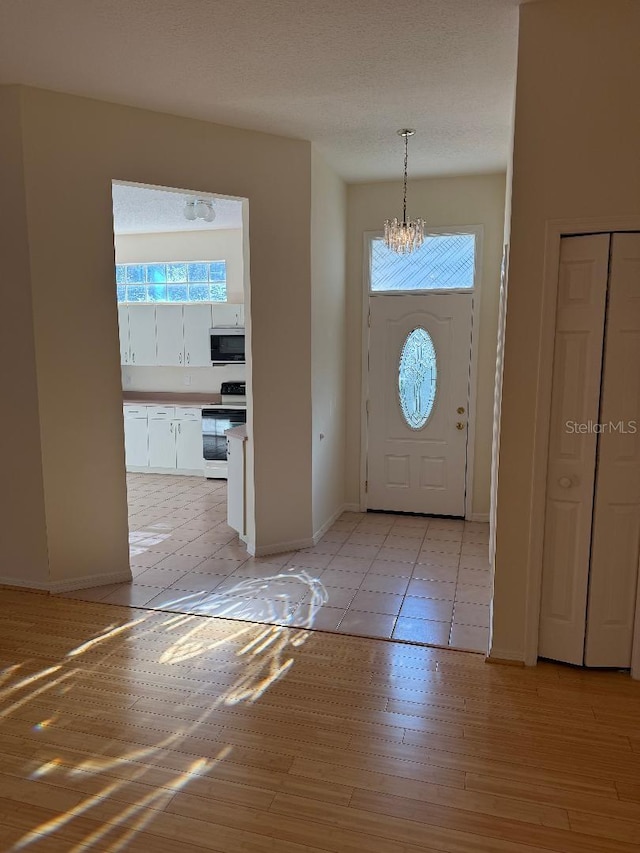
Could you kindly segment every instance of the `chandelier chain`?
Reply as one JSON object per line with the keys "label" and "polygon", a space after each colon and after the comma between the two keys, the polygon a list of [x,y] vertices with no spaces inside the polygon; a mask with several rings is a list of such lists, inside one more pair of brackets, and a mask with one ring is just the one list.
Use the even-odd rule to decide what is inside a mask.
{"label": "chandelier chain", "polygon": [[407,193],[408,164],[408,142],[409,134],[404,133],[405,146],[404,163],[404,173],[403,196],[403,224],[406,225]]}

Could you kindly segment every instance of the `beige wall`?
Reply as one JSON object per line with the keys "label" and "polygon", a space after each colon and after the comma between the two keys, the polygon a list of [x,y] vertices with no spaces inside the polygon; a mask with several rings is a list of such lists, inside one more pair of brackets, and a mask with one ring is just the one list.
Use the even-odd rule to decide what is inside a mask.
{"label": "beige wall", "polygon": [[[255,540],[263,546],[311,536],[310,251],[310,144],[31,88],[20,91],[33,315],[25,309],[12,320],[16,339],[34,329],[50,577],[54,582],[128,569],[128,561],[120,366],[113,278],[111,180],[130,181],[248,198],[251,240],[250,303],[254,318],[249,331],[254,406],[250,409],[250,460],[255,475]],[[36,454],[38,443],[31,426],[17,432],[12,450],[17,459]],[[15,385],[33,385],[33,357],[30,363],[14,359]],[[287,363],[287,391],[274,407],[274,375]],[[12,203],[10,217],[16,222],[14,240],[25,242],[25,229]],[[8,108],[3,117],[18,135],[15,112]],[[18,266],[24,278],[27,256],[24,247]],[[283,477],[283,471],[295,472],[295,477]]]}
{"label": "beige wall", "polygon": [[[424,216],[433,227],[482,225],[483,229],[481,283],[481,296],[474,476],[472,511],[477,516],[488,517],[490,497],[491,446],[500,266],[502,253],[505,187],[505,175],[497,175],[411,180],[408,194],[411,214]],[[348,192],[348,259],[347,398],[347,502],[359,503],[361,375],[363,264],[363,233],[369,231],[380,231],[385,219],[397,213],[402,199],[402,186],[400,182],[350,185]]]}
{"label": "beige wall", "polygon": [[14,583],[30,587],[46,587],[48,583],[48,566],[38,400],[30,278],[29,245],[25,202],[20,97],[16,88],[0,88],[0,183],[2,202],[0,206],[0,279],[2,306],[0,313],[0,379],[3,401],[0,423],[0,446],[2,450],[2,488],[0,492],[0,583]]}
{"label": "beige wall", "polygon": [[[534,451],[548,431],[548,403],[539,388],[540,339],[544,292],[545,232],[555,219],[579,223],[593,218],[619,226],[619,217],[640,222],[640,112],[637,107],[640,84],[640,4],[631,0],[544,0],[521,7],[516,104],[510,253],[501,426],[492,655],[524,659],[526,651],[525,634],[535,631],[538,619],[537,602],[532,600],[529,556],[541,543],[532,540],[531,505],[535,476],[544,478],[544,470],[535,470]],[[541,423],[537,436],[535,426],[538,415]]]}
{"label": "beige wall", "polygon": [[132,263],[213,260],[225,260],[227,275],[227,302],[244,303],[244,274],[242,229],[206,229],[208,230],[126,234],[115,235],[114,239],[116,263]]}
{"label": "beige wall", "polygon": [[346,250],[346,190],[344,182],[336,175],[314,148],[312,152],[312,204],[311,209],[312,363],[313,495],[313,531],[318,534],[339,512],[344,504],[345,417],[345,406]]}

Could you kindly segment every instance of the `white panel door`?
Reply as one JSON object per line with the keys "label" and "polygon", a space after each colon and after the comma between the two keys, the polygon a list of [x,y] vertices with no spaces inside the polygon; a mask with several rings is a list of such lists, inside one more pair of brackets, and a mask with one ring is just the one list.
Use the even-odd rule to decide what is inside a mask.
{"label": "white panel door", "polygon": [[174,428],[176,432],[177,469],[204,470],[203,444],[202,423],[201,418],[178,420],[174,422]]}
{"label": "white panel door", "polygon": [[163,305],[157,307],[156,318],[157,364],[163,366],[184,366],[184,360],[183,308],[179,305]]}
{"label": "white panel door", "polygon": [[601,378],[602,344],[604,329],[610,239],[608,235],[564,238],[561,246],[550,424],[539,649],[540,656],[577,664],[583,663],[597,437],[587,426],[598,421]]}
{"label": "white panel door", "polygon": [[146,417],[142,418],[127,418],[125,415],[124,425],[125,447],[125,460],[126,466],[145,467],[149,465],[148,441],[148,423]]}
{"label": "white panel door", "polygon": [[120,352],[120,359],[121,365],[126,365],[130,363],[129,319],[129,313],[128,306],[124,305],[118,305],[118,322],[119,330]]}
{"label": "white panel door", "polygon": [[184,357],[186,366],[211,366],[210,337],[209,333],[212,326],[212,314],[211,305],[185,305],[183,309],[184,341]]}
{"label": "white panel door", "polygon": [[129,329],[131,360],[131,364],[137,366],[151,366],[156,364],[155,315],[155,305],[130,305],[128,310],[129,314]]}
{"label": "white panel door", "polygon": [[625,668],[630,667],[640,554],[640,360],[640,234],[615,234],[612,244],[601,403],[599,420],[604,427],[598,438],[598,453],[585,654],[585,663],[589,666]]}
{"label": "white panel door", "polygon": [[467,417],[471,338],[472,294],[417,294],[371,295],[370,300],[370,322],[368,392],[367,505],[369,509],[458,516],[464,516],[467,433]]}
{"label": "white panel door", "polygon": [[177,468],[175,425],[173,420],[150,418],[148,422],[149,442],[149,465],[153,468]]}

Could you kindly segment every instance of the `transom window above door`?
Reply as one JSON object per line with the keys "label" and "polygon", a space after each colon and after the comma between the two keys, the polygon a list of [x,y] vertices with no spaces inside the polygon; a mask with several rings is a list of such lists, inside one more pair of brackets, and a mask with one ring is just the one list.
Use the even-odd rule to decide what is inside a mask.
{"label": "transom window above door", "polygon": [[409,254],[398,254],[385,246],[382,236],[372,238],[370,242],[370,292],[381,292],[473,289],[475,273],[476,235],[471,233],[426,234],[422,247]]}
{"label": "transom window above door", "polygon": [[226,261],[159,262],[116,264],[117,303],[134,302],[163,302],[176,303],[227,302]]}

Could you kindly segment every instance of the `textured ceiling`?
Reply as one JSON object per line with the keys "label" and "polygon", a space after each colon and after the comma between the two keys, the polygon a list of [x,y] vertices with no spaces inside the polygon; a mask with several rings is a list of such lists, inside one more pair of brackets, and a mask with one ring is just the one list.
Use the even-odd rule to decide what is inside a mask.
{"label": "textured ceiling", "polygon": [[195,198],[191,195],[181,192],[161,190],[136,185],[113,183],[113,208],[114,230],[116,234],[183,231],[242,228],[242,201],[217,197],[212,199],[216,216],[212,224],[202,220],[189,221],[184,218],[185,200]]}
{"label": "textured ceiling", "polygon": [[410,172],[413,176],[502,170],[506,165],[516,65],[517,0],[134,0],[0,0],[0,83],[23,83],[176,114],[312,140],[333,166],[348,180],[357,181],[398,177],[403,155],[395,130],[406,125],[418,129],[410,149]]}

